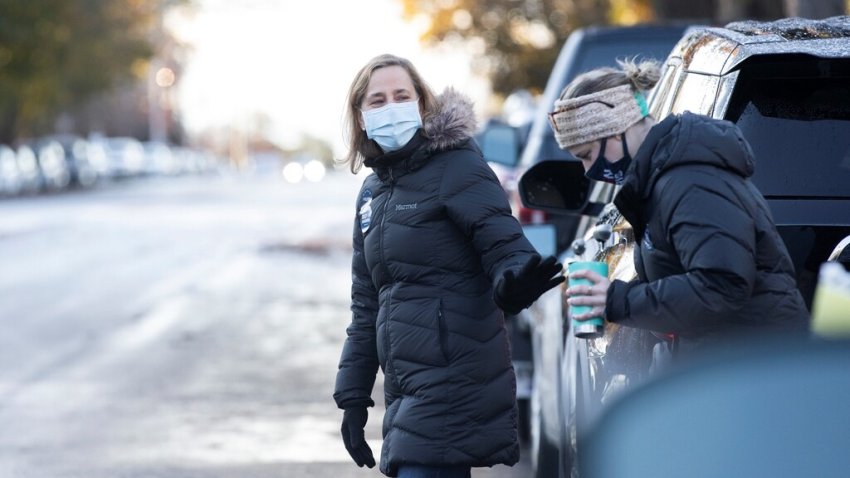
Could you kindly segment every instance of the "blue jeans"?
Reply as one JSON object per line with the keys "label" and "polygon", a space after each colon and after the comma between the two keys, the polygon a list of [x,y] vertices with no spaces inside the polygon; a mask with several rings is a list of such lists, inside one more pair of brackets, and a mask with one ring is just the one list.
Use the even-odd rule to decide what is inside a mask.
{"label": "blue jeans", "polygon": [[401,465],[398,469],[398,473],[397,478],[471,478],[471,467],[467,466],[432,466],[410,465]]}

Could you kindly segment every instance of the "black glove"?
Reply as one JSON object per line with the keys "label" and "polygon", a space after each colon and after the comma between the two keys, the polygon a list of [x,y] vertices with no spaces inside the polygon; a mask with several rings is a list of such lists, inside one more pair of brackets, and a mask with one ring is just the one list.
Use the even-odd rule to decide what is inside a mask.
{"label": "black glove", "polygon": [[364,428],[367,422],[368,416],[368,412],[366,407],[353,407],[345,409],[342,422],[341,432],[344,444],[346,449],[356,464],[360,467],[366,466],[370,468],[374,467],[376,463],[371,449],[365,439]]}
{"label": "black glove", "polygon": [[554,256],[550,256],[541,262],[541,257],[535,253],[522,268],[515,275],[512,269],[506,270],[498,281],[495,290],[494,298],[498,306],[510,314],[516,314],[533,303],[543,293],[565,281],[565,277],[560,273],[563,267]]}

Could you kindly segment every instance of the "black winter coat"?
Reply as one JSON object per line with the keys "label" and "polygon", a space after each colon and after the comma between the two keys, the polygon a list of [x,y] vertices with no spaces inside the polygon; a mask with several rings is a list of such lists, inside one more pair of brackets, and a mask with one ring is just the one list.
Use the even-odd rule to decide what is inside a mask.
{"label": "black winter coat", "polygon": [[789,334],[801,336],[807,331],[808,313],[795,281],[792,261],[776,229],[766,202],[749,179],[755,169],[752,150],[734,123],[685,112],[680,116],[671,116],[653,127],[637,152],[614,204],[632,225],[636,233],[635,262],[638,279],[628,283],[616,280],[610,285],[606,308],[608,321],[659,332],[678,334],[683,349],[701,349],[708,345],[719,345],[753,334]]}
{"label": "black winter coat", "polygon": [[334,396],[339,408],[372,404],[370,396],[379,363],[384,375],[385,412],[380,466],[383,473],[394,477],[400,464],[489,466],[516,463],[519,457],[514,375],[503,314],[493,301],[494,283],[508,267],[518,269],[534,251],[511,212],[505,193],[471,137],[475,126],[471,102],[449,89],[439,97],[441,108],[403,149],[364,162],[375,171],[365,179],[359,197],[353,237],[352,321],[341,357]]}

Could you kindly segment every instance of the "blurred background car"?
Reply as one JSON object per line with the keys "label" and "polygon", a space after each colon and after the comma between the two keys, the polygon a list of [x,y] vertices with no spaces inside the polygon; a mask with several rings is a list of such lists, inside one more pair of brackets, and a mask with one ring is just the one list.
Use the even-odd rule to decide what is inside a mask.
{"label": "blurred background car", "polygon": [[143,174],[153,176],[172,176],[178,174],[180,169],[172,149],[167,143],[160,141],[148,141],[143,143],[144,151],[144,159]]}
{"label": "blurred background car", "polygon": [[[765,197],[796,267],[798,284],[809,307],[820,265],[831,258],[845,257],[837,250],[850,234],[850,117],[850,24],[846,16],[822,21],[788,19],[765,23],[747,22],[729,24],[724,28],[693,28],[676,46],[663,67],[662,76],[649,98],[651,115],[659,120],[672,113],[689,111],[735,122],[752,146],[756,160],[756,173],[751,179]],[[655,355],[671,337],[608,323],[601,338],[584,340],[565,333],[557,388],[565,425],[561,432],[562,462],[576,473],[575,457],[585,431],[590,429],[607,402],[647,378]],[[608,261],[612,277],[628,280],[636,276],[632,256],[635,233],[611,203],[617,188],[612,185],[586,181],[582,165],[568,158],[540,163],[524,173],[519,186],[524,205],[557,214],[569,214],[579,223],[577,238],[562,259],[566,262],[579,259]],[[567,324],[567,308],[563,303],[556,323]]]}
{"label": "blurred background car", "polygon": [[326,168],[322,162],[309,156],[300,156],[287,162],[282,168],[281,173],[285,181],[294,184],[306,180],[310,182],[318,182],[322,180],[326,173]]}
{"label": "blurred background car", "polygon": [[7,196],[13,196],[18,194],[21,188],[21,183],[15,151],[7,145],[0,145],[0,195]]}
{"label": "blurred background car", "polygon": [[70,134],[64,134],[60,135],[55,135],[44,138],[43,140],[54,142],[62,147],[67,170],[69,175],[69,186],[87,188],[93,186],[97,181],[100,175],[98,170],[97,159],[93,160],[92,149],[88,141],[79,136]]}
{"label": "blurred background car", "polygon": [[19,144],[16,150],[16,155],[19,177],[21,186],[20,191],[27,194],[32,194],[40,192],[43,188],[44,182],[37,158],[35,153],[31,147],[25,144]]}
{"label": "blurred background car", "polygon": [[488,117],[474,137],[484,153],[485,159],[496,174],[505,191],[515,191],[516,170],[518,159],[527,140],[535,114],[538,109],[538,100],[528,89],[519,89],[508,95],[503,102],[500,115]]}
{"label": "blurred background car", "polygon": [[125,179],[139,176],[143,171],[145,160],[145,152],[142,143],[137,139],[130,137],[95,138],[93,141],[100,145],[105,153],[107,160],[107,175],[113,179]]}
{"label": "blurred background car", "polygon": [[49,192],[55,192],[63,190],[67,188],[71,181],[71,176],[70,169],[66,160],[65,151],[61,144],[55,140],[50,138],[41,138],[36,140],[30,141],[30,145],[35,153],[43,184],[43,190]]}

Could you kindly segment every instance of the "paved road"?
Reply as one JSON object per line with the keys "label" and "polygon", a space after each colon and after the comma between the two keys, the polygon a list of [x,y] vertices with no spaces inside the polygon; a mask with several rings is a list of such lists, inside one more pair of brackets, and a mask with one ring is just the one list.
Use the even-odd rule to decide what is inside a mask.
{"label": "paved road", "polygon": [[[86,192],[0,201],[0,364],[0,477],[353,477],[382,476],[375,470],[359,469],[350,462],[338,436],[340,413],[329,398],[348,315],[350,226],[359,179],[338,172],[319,184],[287,185],[273,179],[215,177],[145,180],[101,187]],[[475,478],[531,476],[526,457],[518,466],[475,470]],[[383,409],[375,407],[366,431],[374,450],[380,450],[379,424]]]}

